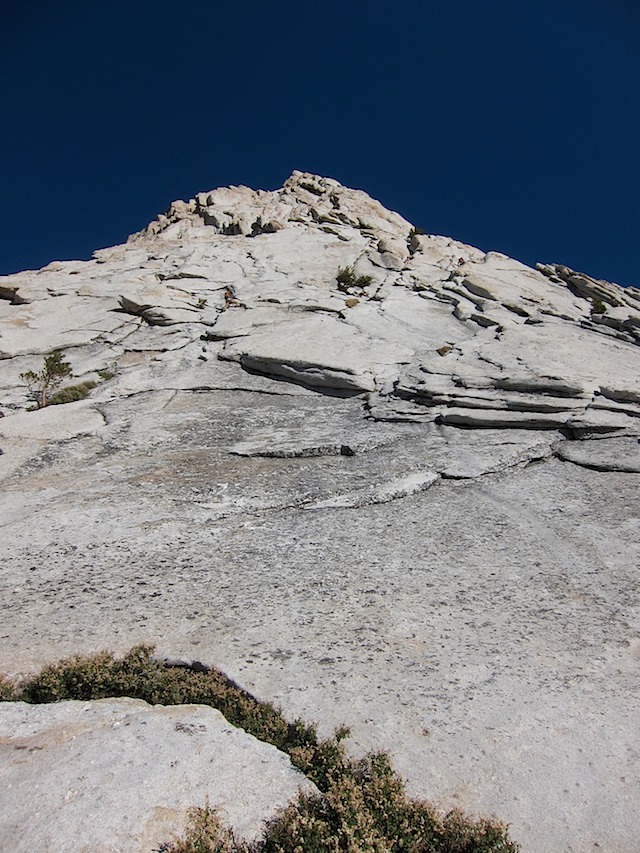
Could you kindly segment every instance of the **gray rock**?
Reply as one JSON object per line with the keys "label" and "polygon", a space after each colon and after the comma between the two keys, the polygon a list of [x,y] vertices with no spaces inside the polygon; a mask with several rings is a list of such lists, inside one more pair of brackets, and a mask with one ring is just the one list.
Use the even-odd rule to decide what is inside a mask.
{"label": "gray rock", "polygon": [[[640,822],[638,638],[638,437],[640,433],[640,293],[556,266],[531,269],[498,253],[485,253],[444,236],[411,234],[411,224],[367,196],[333,180],[297,172],[276,192],[224,187],[177,204],[122,246],[101,250],[88,262],[57,263],[0,280],[1,425],[0,490],[0,670],[25,673],[63,655],[107,647],[122,652],[138,641],[157,643],[158,655],[215,664],[257,695],[318,723],[326,735],[339,723],[352,727],[351,750],[388,748],[412,793],[474,812],[498,813],[530,853],[635,850]],[[33,412],[21,372],[38,371],[51,348],[64,347],[77,383],[107,369],[115,373],[81,402]],[[347,306],[335,277],[347,265],[373,282]],[[230,802],[240,795],[244,776],[224,781]]]}
{"label": "gray rock", "polygon": [[248,841],[262,834],[264,822],[301,790],[314,791],[314,786],[292,767],[287,755],[230,725],[218,711],[204,705],[154,706],[133,699],[107,699],[93,702],[68,701],[45,705],[0,703],[0,783],[3,791],[0,825],[3,849],[14,851],[100,851],[104,853],[150,853],[183,833],[189,808],[207,803],[218,808],[223,822]]}
{"label": "gray rock", "polygon": [[556,455],[562,459],[589,468],[601,471],[614,471],[640,473],[640,439],[633,437],[619,437],[615,438],[592,440],[586,440],[578,442],[562,442],[556,449]]}
{"label": "gray rock", "polygon": [[508,411],[485,408],[462,409],[456,408],[451,408],[442,412],[437,419],[438,423],[474,428],[516,428],[541,430],[550,429],[556,430],[564,426],[567,421],[566,415],[553,413]]}

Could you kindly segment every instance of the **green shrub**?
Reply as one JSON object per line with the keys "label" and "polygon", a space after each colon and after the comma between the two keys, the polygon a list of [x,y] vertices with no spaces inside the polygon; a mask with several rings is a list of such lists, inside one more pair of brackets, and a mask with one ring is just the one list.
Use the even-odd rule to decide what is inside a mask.
{"label": "green shrub", "polygon": [[49,398],[47,405],[58,405],[81,400],[87,397],[92,389],[96,387],[98,383],[90,380],[76,385],[63,388]]}
{"label": "green shrub", "polygon": [[102,380],[107,381],[112,379],[116,376],[115,372],[108,370],[97,370],[97,374]]}
{"label": "green shrub", "polygon": [[356,276],[353,266],[349,266],[340,268],[336,276],[336,280],[338,284],[338,288],[341,292],[349,294],[351,288],[358,288],[362,289],[368,286],[372,283],[372,277],[368,275],[364,275]]}
{"label": "green shrub", "polygon": [[606,313],[606,306],[604,302],[600,299],[594,296],[592,303],[591,314],[602,314]]}
{"label": "green shrub", "polygon": [[348,266],[339,269],[336,279],[340,290],[344,292],[350,287],[354,287],[356,279],[355,272],[353,266]]}

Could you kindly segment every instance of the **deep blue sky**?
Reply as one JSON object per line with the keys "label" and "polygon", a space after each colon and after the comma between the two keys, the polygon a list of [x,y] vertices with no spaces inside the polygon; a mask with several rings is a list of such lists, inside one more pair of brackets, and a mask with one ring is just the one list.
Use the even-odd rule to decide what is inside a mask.
{"label": "deep blue sky", "polygon": [[497,249],[529,263],[555,261],[622,284],[639,284],[640,168],[640,4],[635,0],[367,0],[245,0],[241,3],[186,0],[26,0],[4,1],[0,21],[0,273],[39,267],[53,259],[88,258],[94,249],[120,242],[177,199],[221,185],[241,183],[268,190],[280,186],[294,168],[316,172],[364,190],[427,231],[450,235],[486,250]]}

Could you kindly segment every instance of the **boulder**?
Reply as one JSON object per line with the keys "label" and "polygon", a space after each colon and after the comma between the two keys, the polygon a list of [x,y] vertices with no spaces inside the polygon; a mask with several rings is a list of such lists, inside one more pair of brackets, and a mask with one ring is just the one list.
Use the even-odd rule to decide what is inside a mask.
{"label": "boulder", "polygon": [[314,786],[293,768],[287,755],[230,725],[219,711],[203,705],[151,706],[138,699],[106,699],[92,702],[66,701],[41,706],[9,701],[0,704],[0,783],[3,793],[0,826],[3,848],[20,853],[34,850],[79,852],[88,850],[112,853],[149,853],[178,838],[185,830],[189,809],[196,805],[216,807],[223,823],[234,830],[238,837],[250,841],[261,835],[266,821],[300,791],[314,791]]}

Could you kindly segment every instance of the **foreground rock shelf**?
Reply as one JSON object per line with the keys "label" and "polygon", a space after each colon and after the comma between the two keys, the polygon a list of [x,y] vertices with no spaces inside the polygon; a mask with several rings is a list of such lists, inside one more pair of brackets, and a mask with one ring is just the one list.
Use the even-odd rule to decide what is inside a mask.
{"label": "foreground rock shelf", "polygon": [[[440,803],[503,818],[526,851],[633,850],[640,827],[640,772],[637,754],[640,524],[640,294],[554,264],[533,268],[443,237],[423,234],[364,194],[318,176],[296,173],[275,193],[227,187],[178,204],[122,246],[101,250],[89,262],[63,262],[0,280],[0,458],[2,543],[0,672],[28,672],[64,655],[108,648],[120,653],[139,641],[155,643],[160,652],[214,663],[260,697],[280,703],[288,715],[352,728],[354,749],[389,748],[412,793]],[[40,369],[45,353],[62,346],[76,381],[99,383],[85,400],[34,411],[20,373]],[[353,287],[335,279],[344,268],[353,268]]]}
{"label": "foreground rock shelf", "polygon": [[15,851],[54,850],[154,851],[183,834],[189,808],[207,801],[218,804],[223,819],[235,828],[238,837],[251,841],[262,834],[264,823],[301,790],[312,791],[316,788],[291,766],[288,756],[228,724],[220,712],[205,706],[152,706],[134,699],[107,699],[90,702],[66,701],[44,706],[10,702],[0,704],[0,745],[3,800],[0,822],[3,847]]}

